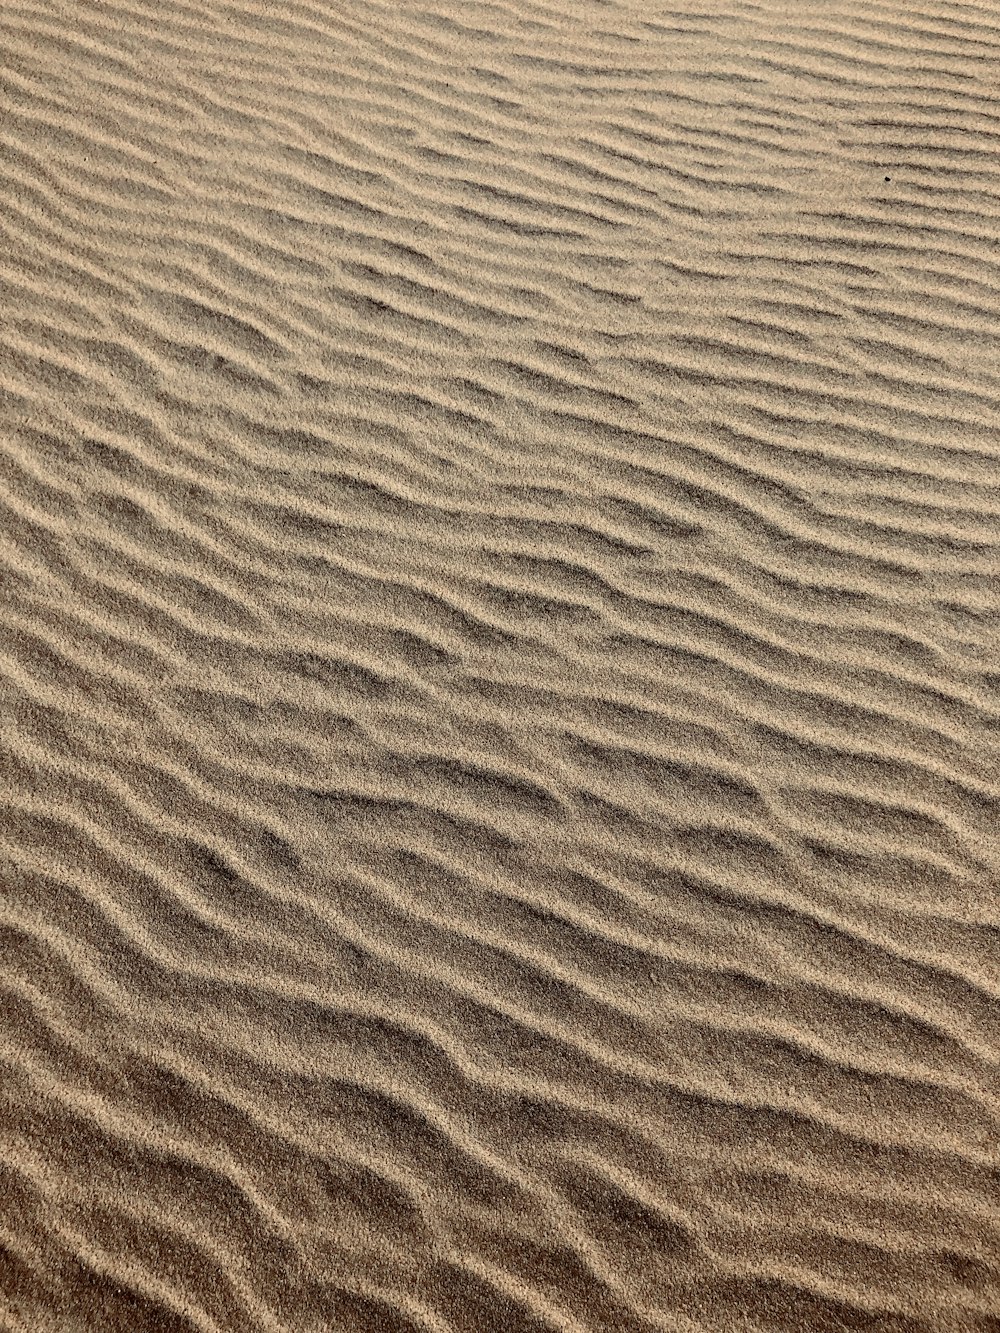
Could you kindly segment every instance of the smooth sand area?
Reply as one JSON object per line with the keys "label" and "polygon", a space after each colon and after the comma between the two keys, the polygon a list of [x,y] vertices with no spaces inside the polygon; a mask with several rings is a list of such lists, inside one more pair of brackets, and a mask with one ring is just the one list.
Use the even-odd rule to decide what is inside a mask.
{"label": "smooth sand area", "polygon": [[987,3],[737,0],[3,0],[0,35],[0,1333],[1000,1333],[1000,5]]}

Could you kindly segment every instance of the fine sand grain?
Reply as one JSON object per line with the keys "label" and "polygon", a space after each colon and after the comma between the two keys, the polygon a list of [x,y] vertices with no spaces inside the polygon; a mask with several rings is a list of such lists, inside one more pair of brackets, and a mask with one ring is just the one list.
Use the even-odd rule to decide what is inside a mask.
{"label": "fine sand grain", "polygon": [[5,0],[0,9],[0,1332],[51,1333],[998,1333],[1000,1319],[1000,6],[932,0],[683,0]]}

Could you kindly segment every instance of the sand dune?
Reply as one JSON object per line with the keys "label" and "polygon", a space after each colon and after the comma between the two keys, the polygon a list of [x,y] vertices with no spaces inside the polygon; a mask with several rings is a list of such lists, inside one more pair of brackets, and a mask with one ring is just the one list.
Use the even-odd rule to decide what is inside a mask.
{"label": "sand dune", "polygon": [[0,8],[0,866],[2,885],[1,1333],[751,1333],[989,1333],[1000,1329],[1000,101],[1000,11],[986,3],[670,4],[446,0],[14,0]]}

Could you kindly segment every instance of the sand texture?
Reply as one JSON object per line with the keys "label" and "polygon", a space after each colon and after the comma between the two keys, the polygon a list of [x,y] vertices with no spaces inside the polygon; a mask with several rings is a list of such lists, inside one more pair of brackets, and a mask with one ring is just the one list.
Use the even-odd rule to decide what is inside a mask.
{"label": "sand texture", "polygon": [[0,1333],[1000,1333],[1000,5],[939,0],[682,0],[3,0],[0,30]]}

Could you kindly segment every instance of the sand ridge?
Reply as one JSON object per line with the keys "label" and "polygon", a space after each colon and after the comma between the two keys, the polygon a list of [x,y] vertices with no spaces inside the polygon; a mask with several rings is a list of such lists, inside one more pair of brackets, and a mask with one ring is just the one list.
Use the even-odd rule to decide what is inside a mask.
{"label": "sand ridge", "polygon": [[384,1333],[995,1333],[1000,1327],[1000,893],[1000,420],[998,15],[954,3],[637,3],[21,0],[0,8],[0,865],[1,911],[0,1326],[4,1333]]}

